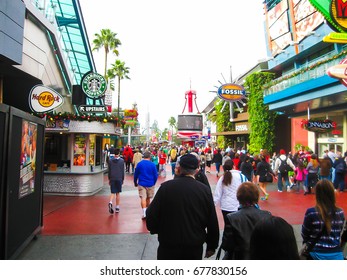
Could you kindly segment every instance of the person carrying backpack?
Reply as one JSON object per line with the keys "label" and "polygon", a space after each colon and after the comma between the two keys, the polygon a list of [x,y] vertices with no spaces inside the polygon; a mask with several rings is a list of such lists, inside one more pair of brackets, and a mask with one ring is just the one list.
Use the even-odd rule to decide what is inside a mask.
{"label": "person carrying backpack", "polygon": [[277,174],[278,178],[278,192],[282,192],[283,186],[283,180],[284,180],[287,187],[287,192],[290,192],[290,186],[288,174],[289,171],[294,171],[295,167],[291,160],[286,154],[285,150],[281,148],[280,152],[280,156],[276,159],[275,164],[274,172]]}

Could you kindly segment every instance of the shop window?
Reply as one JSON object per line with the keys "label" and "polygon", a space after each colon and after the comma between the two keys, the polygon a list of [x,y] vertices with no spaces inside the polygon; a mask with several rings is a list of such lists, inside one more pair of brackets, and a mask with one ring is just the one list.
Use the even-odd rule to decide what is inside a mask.
{"label": "shop window", "polygon": [[49,134],[45,136],[45,152],[44,156],[46,165],[55,164],[60,167],[63,161],[69,161],[68,152],[67,153],[68,142],[69,136],[65,134]]}

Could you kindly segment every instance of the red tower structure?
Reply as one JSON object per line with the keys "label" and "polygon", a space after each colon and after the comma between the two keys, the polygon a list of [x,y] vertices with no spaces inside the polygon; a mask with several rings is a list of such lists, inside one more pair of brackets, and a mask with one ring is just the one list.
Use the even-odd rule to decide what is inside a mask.
{"label": "red tower structure", "polygon": [[[190,90],[185,92],[185,104],[183,109],[182,114],[178,115],[177,130],[177,137],[181,139],[183,144],[189,144],[190,146],[194,146],[196,140],[198,140],[201,138],[203,129],[203,117],[199,111],[196,101],[197,97],[196,95],[196,91]],[[193,113],[193,98],[194,96],[194,101],[196,109],[197,109],[197,113]],[[188,112],[184,113],[187,103],[188,105]]]}

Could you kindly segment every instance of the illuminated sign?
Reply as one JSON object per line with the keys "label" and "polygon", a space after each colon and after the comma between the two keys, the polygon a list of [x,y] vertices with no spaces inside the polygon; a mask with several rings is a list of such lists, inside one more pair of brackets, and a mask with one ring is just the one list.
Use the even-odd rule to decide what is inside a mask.
{"label": "illuminated sign", "polygon": [[327,69],[327,75],[333,78],[340,79],[341,83],[346,86],[347,86],[347,59],[343,59],[338,65],[335,65]]}
{"label": "illuminated sign", "polygon": [[30,108],[33,112],[40,113],[48,112],[53,110],[61,106],[64,102],[64,100],[62,96],[57,92],[50,88],[46,87],[42,85],[38,85],[33,87],[29,95],[29,104]]}
{"label": "illuminated sign", "polygon": [[327,21],[330,27],[336,31],[339,32],[346,32],[347,30],[347,1],[345,0],[333,0],[329,1],[315,0],[309,0],[313,7],[321,13]]}
{"label": "illuminated sign", "polygon": [[347,42],[347,33],[341,33],[333,32],[327,35],[328,36],[323,37],[323,42],[334,43],[339,43],[346,44]]}
{"label": "illuminated sign", "polygon": [[81,84],[82,89],[85,94],[90,98],[96,99],[99,98],[103,97],[107,88],[107,84],[105,78],[101,75],[97,73],[92,72],[88,72],[82,79]]}
{"label": "illuminated sign", "polygon": [[328,119],[323,119],[325,120],[302,120],[301,124],[302,128],[303,128],[309,131],[316,132],[327,132],[332,130],[336,128],[337,126],[336,122],[333,121]]}
{"label": "illuminated sign", "polygon": [[80,105],[78,108],[80,112],[84,114],[93,113],[105,113],[107,112],[107,108],[105,106],[101,105]]}
{"label": "illuminated sign", "polygon": [[127,109],[125,110],[124,111],[124,116],[127,117],[135,118],[139,115],[138,114],[137,110],[131,109]]}
{"label": "illuminated sign", "polygon": [[227,101],[231,102],[235,102],[245,98],[245,91],[243,87],[239,85],[235,84],[225,84],[221,86],[218,89],[217,93],[220,98]]}

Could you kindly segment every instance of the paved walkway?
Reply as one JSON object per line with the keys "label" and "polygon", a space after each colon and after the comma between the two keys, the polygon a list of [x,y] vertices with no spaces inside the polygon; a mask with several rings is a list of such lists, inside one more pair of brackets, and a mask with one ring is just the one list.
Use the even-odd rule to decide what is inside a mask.
{"label": "paved walkway", "polygon": [[[127,174],[123,187],[123,191],[121,195],[121,213],[111,215],[108,211],[109,191],[107,176],[105,176],[103,189],[98,194],[88,197],[73,197],[45,195],[44,200],[43,228],[41,234],[27,246],[17,259],[28,260],[82,260],[86,259],[105,260],[119,259],[126,260],[156,260],[157,235],[151,235],[147,230],[145,222],[141,219],[142,213],[137,191],[132,182],[133,178],[132,174]],[[269,200],[259,202],[261,208],[269,211],[274,215],[283,217],[293,226],[299,248],[302,240],[300,234],[302,220],[306,209],[314,205],[315,200],[314,195],[305,196],[301,194],[283,192],[279,193],[275,184],[271,184],[268,188],[270,195]],[[347,193],[337,193],[338,205],[347,212]],[[214,172],[207,175],[213,191],[218,179]],[[221,212],[217,209],[218,218],[222,236],[224,224]],[[167,166],[168,176],[159,178],[157,185],[166,180],[173,179]]]}

